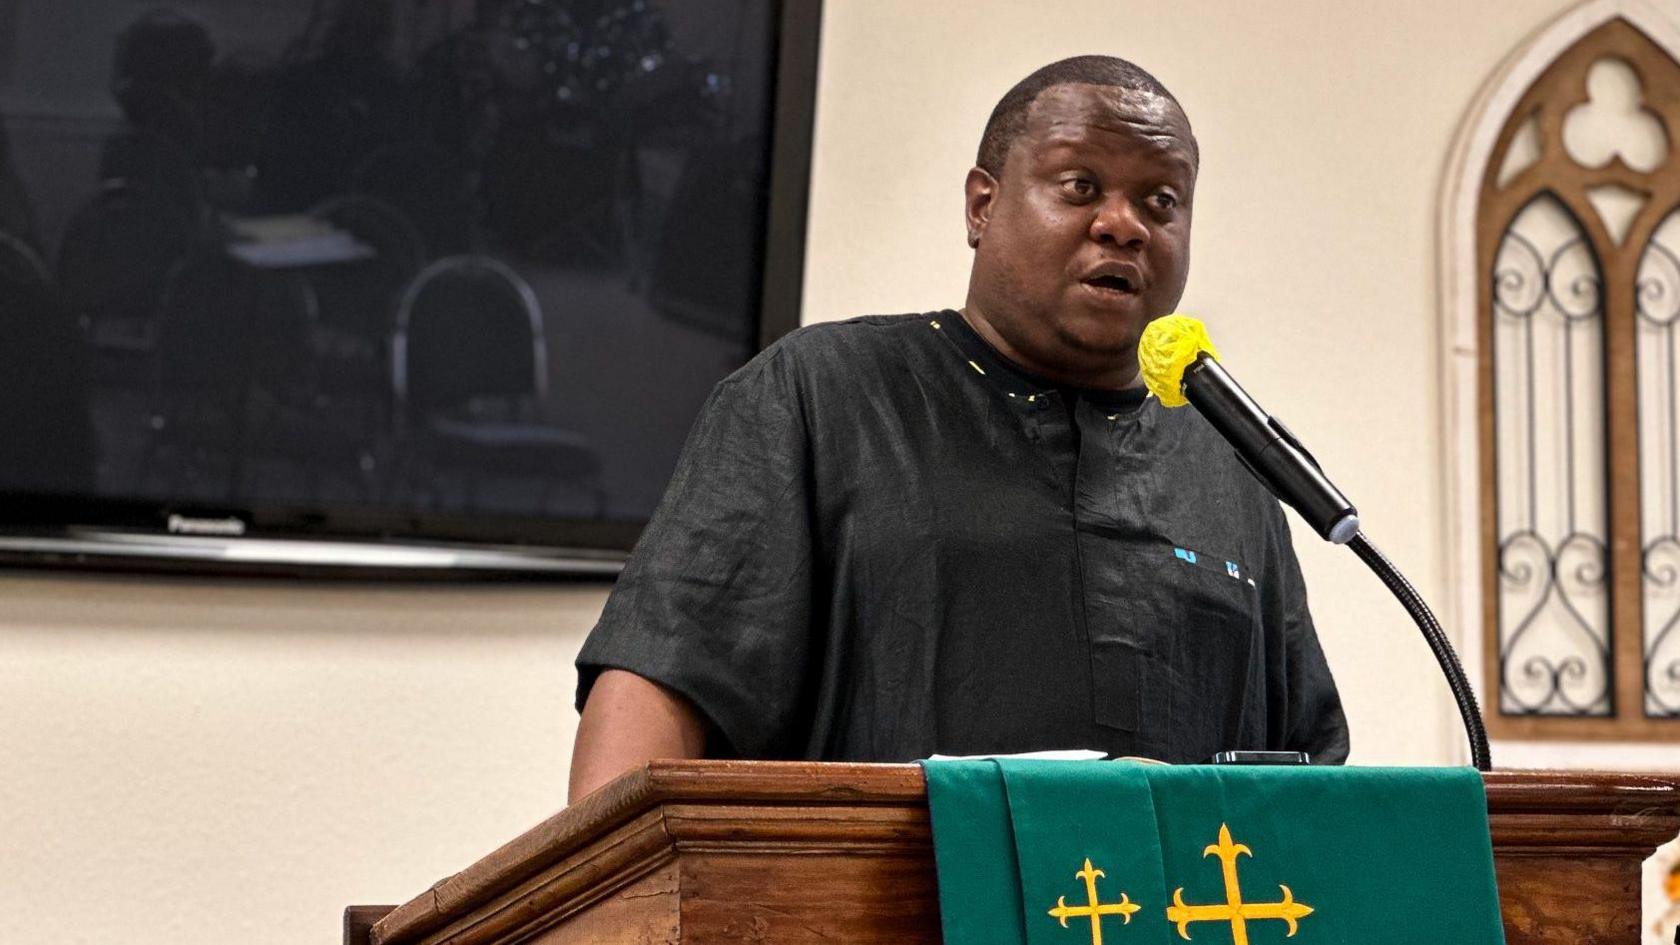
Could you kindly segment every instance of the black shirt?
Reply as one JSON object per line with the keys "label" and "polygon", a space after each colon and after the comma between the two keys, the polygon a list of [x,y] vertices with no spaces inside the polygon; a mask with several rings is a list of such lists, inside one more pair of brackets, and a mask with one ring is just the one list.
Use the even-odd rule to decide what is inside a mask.
{"label": "black shirt", "polygon": [[902,761],[928,756],[1083,747],[1189,763],[1226,749],[1305,749],[1319,761],[1343,761],[1349,743],[1340,701],[1314,631],[1282,510],[1199,415],[1132,391],[1069,391],[1027,374],[990,349],[956,312],[873,317],[805,327],[786,336],[716,387],[689,437],[672,482],[578,658],[580,709],[602,668],[624,668],[687,695],[727,744],[714,750],[759,758]]}

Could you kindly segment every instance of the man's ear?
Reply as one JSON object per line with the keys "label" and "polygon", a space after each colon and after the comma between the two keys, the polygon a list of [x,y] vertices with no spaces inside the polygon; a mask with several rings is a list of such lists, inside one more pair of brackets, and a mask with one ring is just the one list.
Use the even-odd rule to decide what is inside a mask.
{"label": "man's ear", "polygon": [[967,230],[967,243],[972,248],[977,247],[987,225],[999,183],[989,172],[977,166],[968,171],[965,183],[965,219]]}

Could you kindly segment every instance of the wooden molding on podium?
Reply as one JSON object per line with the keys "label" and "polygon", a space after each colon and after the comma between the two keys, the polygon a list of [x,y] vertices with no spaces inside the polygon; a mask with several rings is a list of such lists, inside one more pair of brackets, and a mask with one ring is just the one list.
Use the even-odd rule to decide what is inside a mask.
{"label": "wooden molding on podium", "polygon": [[[630,772],[399,907],[353,906],[346,914],[346,945],[566,945],[570,943],[888,943],[910,945],[940,942],[936,885],[924,780],[919,766],[725,761],[659,761]],[[1641,861],[1680,831],[1680,776],[1590,772],[1500,771],[1486,775],[1491,829],[1508,945],[1630,945],[1640,940]]]}

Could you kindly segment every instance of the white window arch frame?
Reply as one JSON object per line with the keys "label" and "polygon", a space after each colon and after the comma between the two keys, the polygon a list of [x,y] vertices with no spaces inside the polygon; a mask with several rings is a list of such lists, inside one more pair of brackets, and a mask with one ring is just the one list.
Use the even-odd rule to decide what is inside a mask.
{"label": "white window arch frame", "polygon": [[[1437,309],[1439,322],[1440,422],[1447,518],[1444,534],[1448,597],[1445,606],[1448,623],[1485,711],[1497,711],[1498,694],[1486,691],[1483,588],[1481,443],[1478,417],[1480,340],[1478,294],[1481,278],[1477,254],[1479,203],[1497,141],[1523,95],[1560,56],[1607,23],[1620,18],[1637,28],[1675,59],[1680,61],[1680,12],[1672,14],[1645,0],[1588,0],[1568,10],[1523,40],[1500,64],[1475,96],[1455,137],[1444,170],[1437,207]],[[1637,758],[1629,755],[1633,743],[1548,741],[1544,743],[1501,742],[1500,766],[1628,765],[1630,760],[1656,768],[1680,766],[1680,746],[1656,746],[1642,741]]]}

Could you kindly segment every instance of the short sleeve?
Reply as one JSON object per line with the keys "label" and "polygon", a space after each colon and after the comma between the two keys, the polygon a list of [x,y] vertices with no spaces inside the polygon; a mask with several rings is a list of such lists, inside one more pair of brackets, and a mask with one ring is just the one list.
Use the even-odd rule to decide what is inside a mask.
{"label": "short sleeve", "polygon": [[773,347],[714,388],[686,442],[670,484],[612,592],[601,617],[578,656],[577,707],[581,710],[601,670],[621,668],[673,689],[688,698],[727,741],[729,750],[746,758],[796,755],[801,727],[797,716],[808,660],[813,552],[807,440],[792,357],[782,345]]}
{"label": "short sleeve", "polygon": [[1266,610],[1280,622],[1283,643],[1282,680],[1274,680],[1284,714],[1282,749],[1307,752],[1314,763],[1335,764],[1345,763],[1350,748],[1348,727],[1339,694],[1316,632],[1308,606],[1306,587],[1282,511],[1278,507],[1276,521],[1275,573],[1270,582],[1277,597]]}

